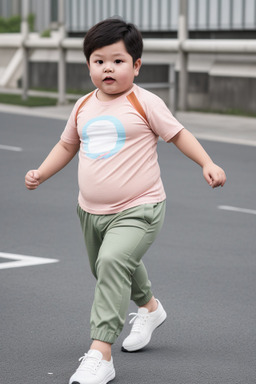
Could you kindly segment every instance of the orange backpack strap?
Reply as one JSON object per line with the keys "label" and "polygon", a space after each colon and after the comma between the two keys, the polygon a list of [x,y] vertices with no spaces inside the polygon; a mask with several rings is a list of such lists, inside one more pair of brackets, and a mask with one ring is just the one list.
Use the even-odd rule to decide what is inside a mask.
{"label": "orange backpack strap", "polygon": [[149,123],[146,114],[141,104],[136,96],[134,92],[131,92],[131,93],[127,95],[127,98],[132,105],[137,111],[145,120],[149,125]]}
{"label": "orange backpack strap", "polygon": [[77,126],[77,120],[79,112],[81,109],[86,103],[90,98],[93,94],[94,92],[93,90],[89,95],[88,94],[79,106],[76,112],[75,118],[75,122]]}

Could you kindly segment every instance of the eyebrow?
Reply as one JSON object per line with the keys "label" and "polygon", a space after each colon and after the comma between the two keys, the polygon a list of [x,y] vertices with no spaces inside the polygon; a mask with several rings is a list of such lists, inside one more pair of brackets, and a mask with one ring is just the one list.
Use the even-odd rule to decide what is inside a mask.
{"label": "eyebrow", "polygon": [[[118,52],[114,53],[111,53],[111,56],[115,57],[116,56],[124,56],[126,55],[122,52]],[[95,57],[99,57],[101,58],[105,56],[105,55],[97,53],[96,54],[94,53],[91,54],[95,56]]]}

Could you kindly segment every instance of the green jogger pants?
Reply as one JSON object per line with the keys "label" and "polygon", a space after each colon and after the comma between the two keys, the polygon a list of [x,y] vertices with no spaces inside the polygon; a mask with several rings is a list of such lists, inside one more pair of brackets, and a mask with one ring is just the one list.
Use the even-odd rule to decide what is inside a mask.
{"label": "green jogger pants", "polygon": [[113,344],[123,328],[130,300],[134,301],[138,306],[144,306],[152,297],[151,284],[145,267],[141,259],[158,234],[163,224],[165,213],[165,201],[159,203],[142,205],[125,210],[119,213],[107,215],[97,215],[86,212],[78,206],[77,210],[83,232],[91,269],[93,274],[97,280],[94,299],[91,312],[91,338]]}

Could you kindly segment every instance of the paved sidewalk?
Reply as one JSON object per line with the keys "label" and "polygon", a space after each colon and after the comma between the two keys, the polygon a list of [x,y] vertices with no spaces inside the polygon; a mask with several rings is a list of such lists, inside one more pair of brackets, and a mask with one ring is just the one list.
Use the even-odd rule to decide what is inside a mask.
{"label": "paved sidewalk", "polygon": [[215,114],[191,112],[178,112],[176,116],[181,123],[195,135],[198,139],[202,139],[216,141],[256,146],[256,118],[245,117]]}
{"label": "paved sidewalk", "polygon": [[[232,143],[252,146],[256,146],[256,118],[236,116],[222,115],[209,113],[187,112],[177,112],[176,116],[179,121],[199,139]],[[4,112],[14,114],[21,114],[46,117],[67,120],[73,107],[74,103],[63,106],[49,107],[37,107],[33,108],[0,104],[0,112]]]}

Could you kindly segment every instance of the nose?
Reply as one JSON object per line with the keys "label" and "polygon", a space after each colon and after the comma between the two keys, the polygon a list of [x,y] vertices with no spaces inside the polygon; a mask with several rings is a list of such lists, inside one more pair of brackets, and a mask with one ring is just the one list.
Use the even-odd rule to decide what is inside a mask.
{"label": "nose", "polygon": [[113,70],[112,66],[108,65],[107,64],[105,68],[104,69],[105,74],[106,73],[113,72]]}

